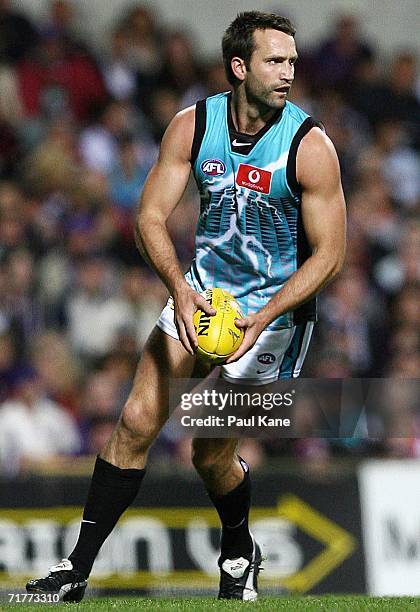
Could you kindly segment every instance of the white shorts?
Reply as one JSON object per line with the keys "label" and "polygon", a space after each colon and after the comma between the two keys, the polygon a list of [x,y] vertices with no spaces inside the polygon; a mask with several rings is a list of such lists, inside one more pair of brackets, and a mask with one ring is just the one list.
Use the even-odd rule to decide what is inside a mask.
{"label": "white shorts", "polygon": [[[261,385],[274,382],[279,379],[290,378],[295,378],[299,376],[309,345],[313,329],[314,322],[310,321],[292,327],[276,331],[265,331],[261,333],[255,345],[236,362],[221,366],[221,377],[233,383],[243,383],[245,378],[248,384]],[[168,302],[156,323],[159,328],[173,338],[180,339],[174,322],[174,310]]]}

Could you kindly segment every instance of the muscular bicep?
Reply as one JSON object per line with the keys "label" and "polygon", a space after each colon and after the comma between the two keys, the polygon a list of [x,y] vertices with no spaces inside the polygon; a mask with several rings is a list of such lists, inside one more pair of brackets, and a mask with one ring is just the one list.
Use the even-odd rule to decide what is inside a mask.
{"label": "muscular bicep", "polygon": [[345,249],[346,218],[344,197],[341,183],[339,162],[333,145],[327,136],[318,128],[314,128],[305,136],[298,150],[297,159],[297,177],[302,189],[302,215],[306,235],[313,252],[322,251],[326,257],[330,257],[333,264],[340,268],[344,259]]}
{"label": "muscular bicep", "polygon": [[158,159],[149,174],[142,193],[138,214],[139,220],[151,218],[166,221],[181,199],[187,185],[191,169],[190,161],[192,140],[193,139],[195,115],[194,108],[189,108],[177,115],[170,124],[162,140]]}

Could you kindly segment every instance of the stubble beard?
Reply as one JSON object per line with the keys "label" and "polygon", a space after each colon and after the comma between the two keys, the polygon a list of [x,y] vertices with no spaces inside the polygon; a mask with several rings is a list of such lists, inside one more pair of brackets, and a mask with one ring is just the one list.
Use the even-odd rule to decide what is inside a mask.
{"label": "stubble beard", "polygon": [[272,88],[265,87],[260,81],[256,81],[253,85],[246,84],[245,88],[247,95],[248,102],[255,104],[263,110],[278,110],[283,109],[286,103],[287,97],[279,98],[276,93]]}

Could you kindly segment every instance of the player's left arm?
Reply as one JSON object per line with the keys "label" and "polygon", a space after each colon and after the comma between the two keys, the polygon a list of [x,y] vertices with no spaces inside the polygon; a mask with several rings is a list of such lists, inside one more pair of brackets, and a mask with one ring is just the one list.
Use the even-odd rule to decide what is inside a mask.
{"label": "player's left arm", "polygon": [[225,363],[230,363],[237,360],[254,345],[259,335],[270,323],[283,314],[294,310],[314,296],[338,274],[343,264],[345,253],[346,218],[344,197],[341,183],[339,163],[335,149],[330,139],[318,128],[313,128],[302,140],[298,150],[296,162],[296,175],[302,190],[302,216],[306,235],[313,253],[263,308],[258,312],[238,321],[237,326],[245,329],[245,337],[240,347]]}

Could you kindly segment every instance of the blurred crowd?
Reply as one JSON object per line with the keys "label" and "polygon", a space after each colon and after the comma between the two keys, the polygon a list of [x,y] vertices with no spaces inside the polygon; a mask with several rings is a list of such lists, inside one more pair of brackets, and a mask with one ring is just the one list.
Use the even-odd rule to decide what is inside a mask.
{"label": "blurred crowd", "polygon": [[[6,0],[0,0],[0,471],[12,474],[61,456],[97,453],[111,432],[128,391],[141,349],[167,298],[166,289],[140,258],[133,240],[133,217],[145,178],[157,155],[161,135],[176,112],[201,98],[228,89],[220,57],[203,62],[190,31],[164,29],[151,9],[138,4],[117,17],[99,54],[75,30],[75,6],[67,0],[51,0],[48,19],[37,27]],[[348,252],[344,272],[319,298],[320,319],[303,374],[307,377],[376,377],[415,378],[419,371],[419,327],[420,175],[420,83],[415,52],[406,47],[385,58],[373,40],[364,40],[355,17],[341,15],[322,41],[311,48],[299,47],[300,58],[291,100],[322,122],[338,151],[348,207]],[[261,464],[266,457],[291,454],[305,460],[328,458],[336,452],[366,452],[366,445],[328,442],[310,437],[304,440],[275,443],[246,442],[251,463]],[[192,184],[169,222],[181,262],[187,269],[192,254],[199,199]],[[410,435],[395,444],[384,444],[378,452],[400,456],[420,456],[419,423],[408,414]],[[154,455],[187,463],[188,443],[177,441],[165,432],[153,449]]]}

